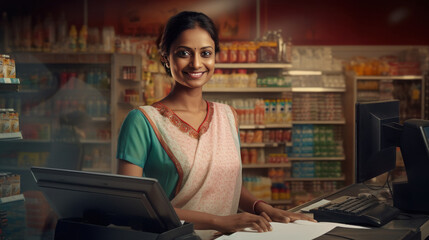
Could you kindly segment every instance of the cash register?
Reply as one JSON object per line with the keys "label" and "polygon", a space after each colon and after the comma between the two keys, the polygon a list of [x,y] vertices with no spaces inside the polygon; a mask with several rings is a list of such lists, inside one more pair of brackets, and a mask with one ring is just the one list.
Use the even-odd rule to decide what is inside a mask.
{"label": "cash register", "polygon": [[54,240],[103,239],[107,240],[120,239],[142,239],[159,240],[163,239],[186,240],[195,240],[200,239],[195,233],[192,223],[182,223],[179,219],[169,200],[158,181],[151,178],[126,176],[113,174],[40,167],[32,167],[31,171],[38,185],[58,215],[59,219],[56,226]]}

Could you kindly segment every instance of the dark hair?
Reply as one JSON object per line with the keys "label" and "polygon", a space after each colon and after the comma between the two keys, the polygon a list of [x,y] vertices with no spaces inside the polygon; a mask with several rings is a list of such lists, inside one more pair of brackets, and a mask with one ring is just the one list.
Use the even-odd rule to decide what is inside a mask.
{"label": "dark hair", "polygon": [[204,13],[187,11],[183,11],[172,17],[168,21],[166,25],[160,38],[159,45],[159,49],[161,56],[161,61],[167,73],[171,76],[171,72],[169,68],[168,69],[166,63],[166,58],[169,53],[171,45],[183,31],[194,28],[199,27],[207,31],[213,40],[215,44],[215,53],[219,52],[219,42],[217,30],[212,20],[206,15]]}

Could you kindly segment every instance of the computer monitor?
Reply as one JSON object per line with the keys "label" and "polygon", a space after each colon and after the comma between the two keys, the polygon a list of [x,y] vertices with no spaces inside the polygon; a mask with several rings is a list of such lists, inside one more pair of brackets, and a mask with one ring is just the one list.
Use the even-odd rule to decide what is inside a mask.
{"label": "computer monitor", "polygon": [[396,147],[400,147],[401,153],[404,163],[407,176],[407,181],[393,182],[393,203],[395,207],[408,212],[429,213],[429,120],[415,119],[406,120],[403,124],[399,124],[399,102],[395,100],[393,101],[369,102],[356,104],[356,182],[360,183],[366,181],[383,173],[393,170],[396,164]]}
{"label": "computer monitor", "polygon": [[359,183],[364,182],[394,169],[396,162],[396,145],[387,140],[388,130],[385,126],[394,123],[399,123],[399,101],[394,100],[392,101],[369,102],[361,103],[356,103],[356,165],[355,169],[356,175],[356,182]]}
{"label": "computer monitor", "polygon": [[38,185],[44,193],[46,197],[61,219],[72,218],[84,219],[87,221],[97,221],[93,223],[106,225],[113,224],[119,226],[127,226],[133,229],[138,230],[156,233],[161,233],[182,226],[181,222],[164,191],[156,179],[140,177],[134,177],[121,175],[102,173],[87,172],[72,170],[38,167],[32,167],[31,171]]}

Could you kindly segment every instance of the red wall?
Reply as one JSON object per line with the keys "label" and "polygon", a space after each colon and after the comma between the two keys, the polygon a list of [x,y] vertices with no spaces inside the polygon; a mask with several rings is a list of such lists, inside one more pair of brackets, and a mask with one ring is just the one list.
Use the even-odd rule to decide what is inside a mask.
{"label": "red wall", "polygon": [[429,0],[356,0],[352,1],[346,0],[331,0],[319,1],[315,0],[289,1],[261,0],[261,24],[263,30],[280,28],[293,37],[293,43],[300,45],[429,45]]}
{"label": "red wall", "polygon": [[[261,14],[261,33],[271,30],[282,29],[285,37],[292,36],[294,44],[301,45],[429,45],[429,0],[354,0],[297,0],[293,1],[279,0],[260,0]],[[220,28],[221,39],[253,40],[256,36],[256,0],[125,0],[119,1],[97,0],[87,0],[88,4],[89,26],[114,25],[117,33],[131,35],[142,35],[146,34],[155,35],[170,16],[182,10],[190,10],[201,11],[212,17]],[[73,23],[79,26],[83,23],[83,1],[65,1],[43,0],[34,1],[24,0],[17,0],[5,6],[6,10],[21,14],[43,15],[52,12],[56,18],[61,11],[65,12],[69,23]]]}

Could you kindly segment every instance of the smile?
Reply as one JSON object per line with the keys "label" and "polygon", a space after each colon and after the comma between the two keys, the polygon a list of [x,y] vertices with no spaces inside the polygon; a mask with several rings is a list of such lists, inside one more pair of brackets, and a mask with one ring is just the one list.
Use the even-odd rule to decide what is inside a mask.
{"label": "smile", "polygon": [[197,79],[201,77],[205,72],[185,72],[185,74],[186,74],[192,78]]}

